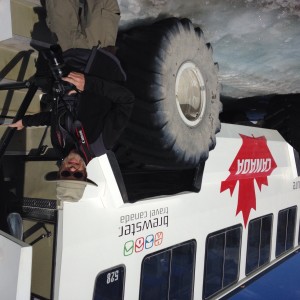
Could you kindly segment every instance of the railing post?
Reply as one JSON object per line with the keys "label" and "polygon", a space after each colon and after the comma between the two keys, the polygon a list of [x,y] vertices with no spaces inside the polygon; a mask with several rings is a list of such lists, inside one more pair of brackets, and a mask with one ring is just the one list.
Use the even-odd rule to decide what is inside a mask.
{"label": "railing post", "polygon": [[[15,117],[14,116],[13,122],[15,122],[20,119],[22,119],[26,112],[38,88],[35,84],[31,84],[25,96],[23,101],[18,110]],[[14,128],[8,127],[4,133],[0,140],[0,159],[1,161],[2,157],[5,152],[7,147],[13,136],[16,129],[17,128]]]}

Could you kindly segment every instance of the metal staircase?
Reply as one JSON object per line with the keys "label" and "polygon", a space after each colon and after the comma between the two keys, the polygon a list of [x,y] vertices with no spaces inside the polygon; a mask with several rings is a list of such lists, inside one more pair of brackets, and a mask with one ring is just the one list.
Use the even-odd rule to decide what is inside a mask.
{"label": "metal staircase", "polygon": [[[8,25],[11,25],[12,36],[10,38],[0,41],[0,77],[1,81],[9,82],[26,80],[35,73],[35,60],[38,54],[30,47],[30,42],[32,38],[33,29],[39,21],[38,16],[36,12],[38,7],[42,8],[39,3],[41,1],[31,0],[1,0],[4,2],[10,2],[11,11],[9,15],[11,15],[11,24],[5,24],[6,26],[0,31],[7,30]],[[13,93],[13,95],[8,95],[11,99],[11,105],[8,111],[15,112],[23,98],[25,91],[18,91]],[[12,92],[7,92],[1,91],[0,95],[1,103],[1,109],[3,105],[3,102],[7,102],[6,96]],[[30,113],[39,111],[39,105],[32,103],[28,111]],[[3,37],[7,36],[10,33],[5,33]]]}
{"label": "metal staircase", "polygon": [[[46,12],[42,4],[44,0],[0,0],[0,3],[4,10],[0,11],[0,18],[2,23],[0,37],[2,40],[0,42],[0,84],[23,82],[29,79],[36,73],[35,63],[38,53],[30,45],[33,40],[46,41],[49,39],[49,31],[45,22]],[[31,149],[38,147],[45,128],[26,128],[26,130],[16,131],[7,148],[6,154],[28,154]],[[11,123],[14,117],[19,115],[19,110],[27,93],[28,89],[20,89],[0,90],[0,123]],[[34,95],[28,107],[25,108],[26,114],[32,114],[40,111],[40,100],[41,92],[39,89]],[[0,130],[1,144],[3,144],[3,140],[9,132],[6,126],[0,126]],[[51,145],[49,140],[47,144]]]}

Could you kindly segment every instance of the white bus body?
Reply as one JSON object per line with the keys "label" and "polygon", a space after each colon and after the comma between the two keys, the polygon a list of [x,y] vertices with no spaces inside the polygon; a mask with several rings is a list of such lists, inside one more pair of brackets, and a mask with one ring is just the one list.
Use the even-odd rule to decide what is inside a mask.
{"label": "white bus body", "polygon": [[[200,192],[183,192],[172,195],[153,197],[132,203],[124,203],[112,169],[106,155],[93,159],[88,166],[89,178],[97,183],[98,187],[87,186],[81,200],[77,202],[57,202],[57,218],[51,228],[53,228],[51,275],[48,279],[48,290],[44,296],[33,290],[36,285],[40,286],[44,283],[32,284],[32,292],[37,299],[83,300],[92,299],[132,300],[137,299],[201,299],[220,298],[299,248],[299,222],[300,180],[298,175],[294,151],[276,131],[252,127],[223,124],[221,131],[217,136],[217,144],[205,164]],[[2,255],[0,262],[1,278],[13,271],[18,275],[18,270],[7,269],[6,256]],[[22,288],[23,294],[19,299],[30,299],[30,289],[28,283],[22,286],[18,285],[18,289]],[[33,245],[33,261],[35,255],[42,256],[39,244],[48,243],[46,238]],[[6,253],[8,236],[1,235],[0,254]],[[15,285],[8,286],[1,280],[0,291],[10,288],[16,289]],[[43,275],[38,265],[33,271]],[[33,280],[44,280],[33,274]],[[40,265],[47,260],[39,257]],[[10,238],[11,244],[15,244],[17,240]],[[28,277],[32,273],[28,265]],[[29,248],[28,244],[22,246]]]}

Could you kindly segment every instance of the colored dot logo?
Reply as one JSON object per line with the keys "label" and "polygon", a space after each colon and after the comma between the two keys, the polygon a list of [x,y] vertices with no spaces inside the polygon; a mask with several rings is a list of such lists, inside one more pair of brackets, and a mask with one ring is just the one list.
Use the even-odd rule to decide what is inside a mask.
{"label": "colored dot logo", "polygon": [[154,241],[155,246],[158,246],[162,244],[163,240],[163,232],[159,232],[155,234],[155,243]]}
{"label": "colored dot logo", "polygon": [[134,242],[135,241],[132,240],[128,241],[125,243],[123,252],[124,256],[128,256],[132,254],[134,251]]}
{"label": "colored dot logo", "polygon": [[140,238],[138,238],[135,242],[135,252],[138,252],[136,253],[143,251],[144,247],[144,238],[142,237]]}
{"label": "colored dot logo", "polygon": [[136,241],[132,240],[127,241],[124,245],[123,251],[123,255],[126,256],[132,255],[134,252],[137,253],[141,252],[146,249],[150,249],[153,247],[160,246],[163,242],[163,232],[157,232],[155,235],[151,234],[145,237],[140,237],[135,240]]}

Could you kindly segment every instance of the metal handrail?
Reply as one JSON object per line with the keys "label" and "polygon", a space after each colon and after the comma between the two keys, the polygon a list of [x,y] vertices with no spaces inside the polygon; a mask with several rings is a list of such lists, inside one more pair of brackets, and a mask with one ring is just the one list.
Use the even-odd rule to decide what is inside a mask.
{"label": "metal handrail", "polygon": [[[24,81],[24,82],[2,83],[0,83],[0,90],[13,90],[27,88],[28,90],[15,116],[13,119],[13,123],[23,118],[34,96],[37,91],[38,87],[33,81]],[[16,128],[14,128],[8,127],[4,133],[0,140],[0,160],[1,160],[16,130]]]}

